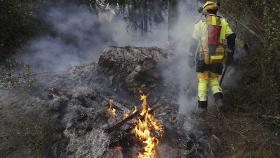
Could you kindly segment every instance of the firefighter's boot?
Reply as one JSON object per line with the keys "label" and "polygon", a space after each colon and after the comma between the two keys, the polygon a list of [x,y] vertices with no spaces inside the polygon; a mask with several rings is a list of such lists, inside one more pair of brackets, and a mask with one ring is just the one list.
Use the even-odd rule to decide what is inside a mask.
{"label": "firefighter's boot", "polygon": [[199,111],[207,111],[208,102],[206,101],[198,101],[198,107]]}

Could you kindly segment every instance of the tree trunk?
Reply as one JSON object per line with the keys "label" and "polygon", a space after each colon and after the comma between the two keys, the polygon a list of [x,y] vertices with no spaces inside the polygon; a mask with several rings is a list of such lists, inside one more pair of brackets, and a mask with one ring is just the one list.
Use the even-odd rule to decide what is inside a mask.
{"label": "tree trunk", "polygon": [[178,5],[178,1],[176,0],[168,0],[168,40],[171,45],[174,41],[174,38],[172,36],[172,31],[174,28],[174,26],[178,18],[178,8],[177,10]]}

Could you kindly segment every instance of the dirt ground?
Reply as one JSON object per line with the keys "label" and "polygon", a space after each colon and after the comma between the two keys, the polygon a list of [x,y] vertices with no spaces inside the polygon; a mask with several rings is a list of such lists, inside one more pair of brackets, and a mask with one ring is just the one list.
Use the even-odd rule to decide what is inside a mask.
{"label": "dirt ground", "polygon": [[214,110],[210,110],[205,114],[199,116],[199,120],[202,130],[206,133],[210,143],[214,157],[223,158],[280,158],[280,133],[279,122],[272,125],[273,120],[269,120],[257,117],[255,114],[255,116],[247,114],[229,112],[225,113],[219,112]]}

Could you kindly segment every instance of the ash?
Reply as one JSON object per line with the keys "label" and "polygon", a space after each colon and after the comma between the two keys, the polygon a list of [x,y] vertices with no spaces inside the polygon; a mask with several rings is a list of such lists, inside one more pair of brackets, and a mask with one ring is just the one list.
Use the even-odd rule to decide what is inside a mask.
{"label": "ash", "polygon": [[[12,101],[15,107],[21,107],[18,111],[24,115],[34,115],[35,118],[43,112],[46,117],[52,121],[51,125],[56,129],[54,133],[55,138],[50,145],[51,150],[49,152],[52,157],[89,158],[114,157],[131,157],[135,156],[135,149],[139,148],[139,143],[134,139],[130,132],[132,125],[132,121],[129,121],[117,130],[109,134],[103,131],[122,120],[123,109],[133,109],[133,105],[140,105],[139,97],[141,92],[148,95],[150,108],[160,104],[158,109],[154,113],[155,117],[163,122],[165,128],[165,132],[158,150],[158,156],[166,158],[189,157],[211,157],[211,150],[207,142],[203,138],[203,134],[195,129],[196,124],[191,118],[179,117],[178,113],[179,109],[178,101],[178,88],[172,80],[164,79],[162,72],[162,68],[172,55],[169,51],[154,47],[108,47],[103,51],[98,63],[90,63],[74,67],[60,74],[48,74],[47,77],[37,76],[40,81],[37,86],[36,93],[4,93],[8,96],[2,95],[1,100],[5,99],[8,107],[10,103],[7,99]],[[115,119],[108,112],[108,97],[112,97],[114,101],[114,107],[117,111],[117,115]],[[44,110],[39,110],[34,113],[34,108],[40,108],[44,106]],[[169,153],[164,153],[164,151],[172,151]]]}

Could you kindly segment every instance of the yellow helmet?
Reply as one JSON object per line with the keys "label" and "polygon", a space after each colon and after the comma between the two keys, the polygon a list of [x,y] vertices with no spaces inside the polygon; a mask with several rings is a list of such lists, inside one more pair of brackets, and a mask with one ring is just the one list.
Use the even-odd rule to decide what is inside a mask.
{"label": "yellow helmet", "polygon": [[202,10],[203,13],[207,13],[209,9],[210,10],[218,10],[219,9],[219,5],[216,3],[212,1],[208,1],[203,5]]}

